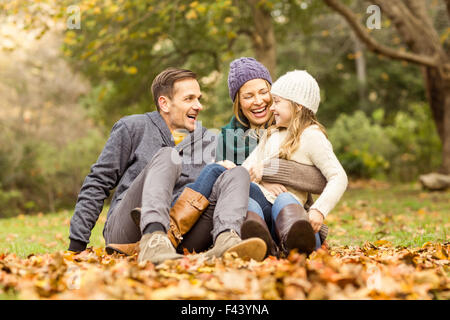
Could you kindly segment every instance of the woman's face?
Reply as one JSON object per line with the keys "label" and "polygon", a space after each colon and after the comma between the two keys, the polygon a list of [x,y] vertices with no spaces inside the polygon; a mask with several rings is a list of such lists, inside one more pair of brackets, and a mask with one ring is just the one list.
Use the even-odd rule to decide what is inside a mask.
{"label": "woman's face", "polygon": [[280,127],[288,127],[293,115],[292,114],[292,108],[291,103],[290,101],[280,97],[276,95],[273,95],[273,103],[270,109],[273,112],[275,121],[277,126]]}
{"label": "woman's face", "polygon": [[261,79],[254,79],[247,82],[240,88],[239,93],[239,100],[241,108],[242,114],[249,120],[251,127],[259,126],[265,124],[270,118],[272,114],[270,110],[269,110],[271,99],[270,89],[269,89],[265,80]]}

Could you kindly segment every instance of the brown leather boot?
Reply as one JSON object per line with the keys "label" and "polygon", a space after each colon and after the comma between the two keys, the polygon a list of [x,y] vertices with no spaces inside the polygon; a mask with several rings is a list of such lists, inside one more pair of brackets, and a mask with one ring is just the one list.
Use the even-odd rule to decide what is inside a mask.
{"label": "brown leather boot", "polygon": [[251,211],[248,211],[245,219],[241,228],[241,237],[244,241],[244,239],[252,238],[256,237],[262,239],[266,243],[267,247],[267,251],[266,256],[270,255],[278,257],[279,255],[278,248],[276,244],[272,238],[271,234],[263,218],[256,213]]}
{"label": "brown leather boot", "polygon": [[[200,216],[209,205],[209,201],[200,193],[190,188],[186,187],[178,198],[173,207],[171,208],[169,213],[170,217],[170,228],[168,231],[168,236],[174,247],[177,248],[183,238],[182,236],[188,232],[197,221]],[[132,210],[130,214],[133,220],[138,227],[140,227],[141,208],[138,207]]]}
{"label": "brown leather boot", "polygon": [[173,206],[170,210],[170,228],[168,231],[168,236],[174,247],[177,248],[183,238],[182,236],[188,232],[197,221],[201,215],[209,205],[209,201],[200,193],[190,188],[185,188]]}
{"label": "brown leather boot", "polygon": [[301,253],[311,254],[315,248],[315,237],[313,229],[306,214],[306,210],[299,204],[291,204],[284,207],[279,213],[275,221],[275,228],[277,235],[280,240],[281,247],[285,254],[288,254],[291,249],[296,249]]}

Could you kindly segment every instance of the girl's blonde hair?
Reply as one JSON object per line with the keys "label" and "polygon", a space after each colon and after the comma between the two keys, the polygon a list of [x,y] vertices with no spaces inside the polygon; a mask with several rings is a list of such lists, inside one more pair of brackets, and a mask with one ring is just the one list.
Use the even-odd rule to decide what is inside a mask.
{"label": "girl's blonde hair", "polygon": [[[306,128],[312,125],[317,125],[324,134],[328,138],[325,127],[319,123],[315,115],[311,110],[296,103],[290,100],[289,100],[292,117],[287,128],[287,135],[282,143],[278,154],[278,158],[289,160],[294,152],[299,148],[301,135]],[[263,145],[261,150],[264,150],[264,145],[275,130],[277,125],[271,125],[264,135],[261,142]]]}

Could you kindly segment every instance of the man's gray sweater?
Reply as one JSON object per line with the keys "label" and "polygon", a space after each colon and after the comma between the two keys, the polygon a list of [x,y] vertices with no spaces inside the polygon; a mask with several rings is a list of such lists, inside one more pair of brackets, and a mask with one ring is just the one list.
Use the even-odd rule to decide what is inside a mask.
{"label": "man's gray sweater", "polygon": [[80,251],[85,249],[90,238],[91,232],[103,208],[104,200],[109,197],[111,190],[115,190],[107,216],[106,226],[111,213],[124,196],[134,180],[150,161],[155,154],[163,147],[173,147],[179,152],[183,159],[182,172],[173,192],[174,197],[180,194],[185,185],[196,180],[203,166],[214,161],[217,140],[215,135],[200,125],[181,142],[176,147],[171,132],[158,111],[149,113],[129,116],[120,119],[113,127],[109,137],[97,161],[92,167],[81,188],[70,225],[70,243],[69,250]]}

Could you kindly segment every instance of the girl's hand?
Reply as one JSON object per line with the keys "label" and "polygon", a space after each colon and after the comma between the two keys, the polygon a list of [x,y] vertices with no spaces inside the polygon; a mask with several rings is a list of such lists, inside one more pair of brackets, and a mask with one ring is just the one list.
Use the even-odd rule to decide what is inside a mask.
{"label": "girl's hand", "polygon": [[265,188],[270,192],[276,196],[277,196],[282,193],[287,191],[286,187],[280,184],[275,183],[261,182],[261,185]]}
{"label": "girl's hand", "polygon": [[317,233],[320,229],[322,225],[324,218],[323,214],[319,211],[315,209],[311,209],[308,213],[309,213],[309,220],[314,231],[314,233]]}
{"label": "girl's hand", "polygon": [[258,183],[261,181],[263,173],[263,167],[262,162],[261,164],[257,164],[250,167],[248,171],[249,171],[250,178],[252,182]]}
{"label": "girl's hand", "polygon": [[236,165],[236,164],[231,161],[227,160],[225,160],[221,161],[215,162],[220,165],[221,165],[227,169],[231,169],[237,166]]}

